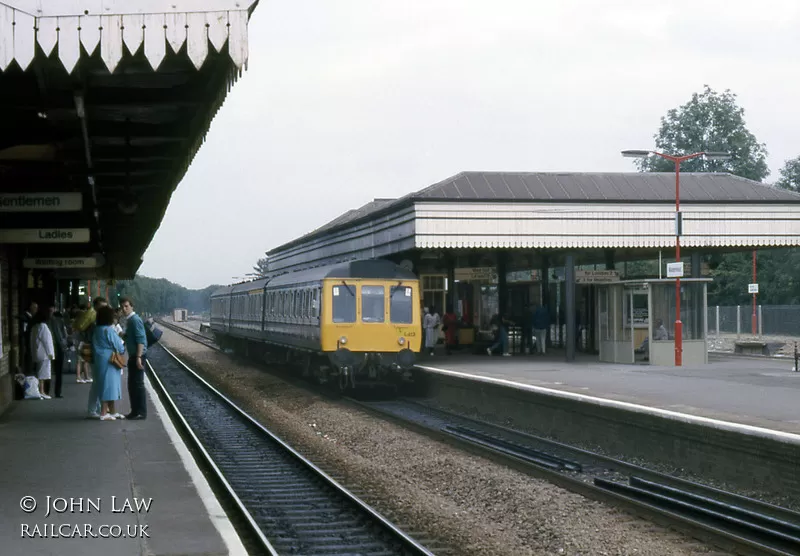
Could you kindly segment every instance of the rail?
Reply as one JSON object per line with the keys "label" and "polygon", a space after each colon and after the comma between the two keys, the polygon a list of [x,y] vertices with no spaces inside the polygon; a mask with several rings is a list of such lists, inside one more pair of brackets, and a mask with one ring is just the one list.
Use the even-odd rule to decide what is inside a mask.
{"label": "rail", "polygon": [[185,430],[242,514],[267,554],[301,554],[431,555],[429,551],[269,431],[193,371],[166,347],[160,346],[148,351],[148,365],[153,381]]}
{"label": "rail", "polygon": [[187,338],[202,344],[216,351],[223,352],[224,350],[218,346],[213,340],[203,335],[183,327],[159,318],[154,319],[156,323]]}
{"label": "rail", "polygon": [[736,494],[664,474],[616,459],[519,431],[440,410],[416,401],[406,399],[371,402],[348,399],[353,403],[373,413],[433,437],[492,458],[586,496],[623,507],[632,513],[675,528],[702,540],[739,554],[760,554],[783,555],[800,554],[800,513]]}

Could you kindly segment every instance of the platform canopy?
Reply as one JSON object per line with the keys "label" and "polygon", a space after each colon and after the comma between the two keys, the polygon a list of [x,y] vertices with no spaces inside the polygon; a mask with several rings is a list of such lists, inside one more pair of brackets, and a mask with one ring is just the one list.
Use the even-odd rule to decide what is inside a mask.
{"label": "platform canopy", "polygon": [[[253,0],[63,0],[48,2],[37,0],[0,0],[0,243],[13,244],[20,259],[37,260],[40,268],[47,268],[48,261],[60,261],[62,277],[130,278],[136,273],[142,257],[164,215],[171,196],[202,143],[212,119],[248,61],[248,19],[257,2]],[[98,267],[79,270],[64,269],[64,259],[95,261]]]}
{"label": "platform canopy", "polygon": [[[267,253],[270,273],[351,259],[389,256],[415,249],[530,249],[558,251],[620,249],[644,251],[675,246],[675,173],[548,173],[526,172],[463,172],[399,199],[376,199],[357,209],[351,210],[318,229]],[[681,178],[682,245],[690,249],[714,250],[800,245],[800,195],[726,173],[682,173]]]}

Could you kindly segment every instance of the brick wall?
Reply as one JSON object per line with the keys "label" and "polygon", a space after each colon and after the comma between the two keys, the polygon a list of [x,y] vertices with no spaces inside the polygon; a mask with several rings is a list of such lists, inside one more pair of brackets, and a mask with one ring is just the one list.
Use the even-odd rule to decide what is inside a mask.
{"label": "brick wall", "polygon": [[736,432],[629,411],[502,386],[424,372],[420,378],[427,395],[443,405],[502,425],[603,452],[607,455],[643,464],[647,462],[685,470],[699,477],[712,478],[742,489],[800,496],[800,444],[775,440],[741,432]]}

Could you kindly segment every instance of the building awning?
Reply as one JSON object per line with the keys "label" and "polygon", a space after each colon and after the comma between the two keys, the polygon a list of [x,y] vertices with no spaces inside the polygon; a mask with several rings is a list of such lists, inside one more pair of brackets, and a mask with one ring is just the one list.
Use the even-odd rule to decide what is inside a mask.
{"label": "building awning", "polygon": [[[23,212],[1,208],[0,242],[18,243],[20,258],[35,259],[83,258],[104,262],[99,268],[56,271],[62,277],[130,278],[136,273],[143,254],[159,226],[173,192],[203,142],[212,120],[246,64],[248,55],[248,17],[257,3],[252,0],[177,0],[167,3],[157,0],[61,0],[47,3],[36,0],[0,0],[0,194],[37,193],[80,194],[77,208],[59,211]],[[89,237],[88,241],[69,241],[56,230],[81,230],[71,238]],[[12,230],[44,228],[53,231],[26,235]]]}
{"label": "building awning", "polygon": [[167,46],[178,54],[185,45],[188,57],[199,70],[209,54],[209,42],[219,53],[227,41],[229,56],[237,68],[243,68],[247,59],[247,26],[250,6],[256,1],[209,0],[201,2],[179,2],[171,3],[135,0],[88,1],[80,2],[61,0],[42,7],[42,1],[6,0],[0,3],[0,70],[4,71],[14,60],[24,72],[32,62],[38,46],[45,56],[50,56],[54,50],[68,73],[73,74],[83,49],[91,57],[99,48],[99,55],[110,73],[114,71],[125,53],[123,46],[130,53],[136,53],[141,47],[153,70],[158,69],[166,54]]}

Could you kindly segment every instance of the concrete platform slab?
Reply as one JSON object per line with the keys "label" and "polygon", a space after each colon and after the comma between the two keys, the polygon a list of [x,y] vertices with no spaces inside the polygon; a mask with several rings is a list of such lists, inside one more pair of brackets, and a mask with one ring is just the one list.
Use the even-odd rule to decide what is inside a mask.
{"label": "concrete platform slab", "polygon": [[[18,401],[0,419],[0,538],[4,540],[1,552],[4,556],[73,555],[221,555],[226,554],[247,555],[243,545],[149,384],[149,418],[143,421],[98,421],[84,418],[89,385],[75,384],[74,375],[66,375],[63,399]],[[128,409],[127,392],[123,391],[122,409]]]}
{"label": "concrete platform slab", "polygon": [[792,433],[800,434],[800,373],[792,372],[793,361],[786,359],[762,359],[738,357],[710,356],[709,365],[676,368],[644,365],[622,365],[599,363],[596,358],[581,354],[574,363],[565,363],[563,351],[543,356],[484,357],[472,355],[435,356],[422,358],[418,367],[430,370],[446,370],[522,384],[537,386],[662,409],[686,414]]}

